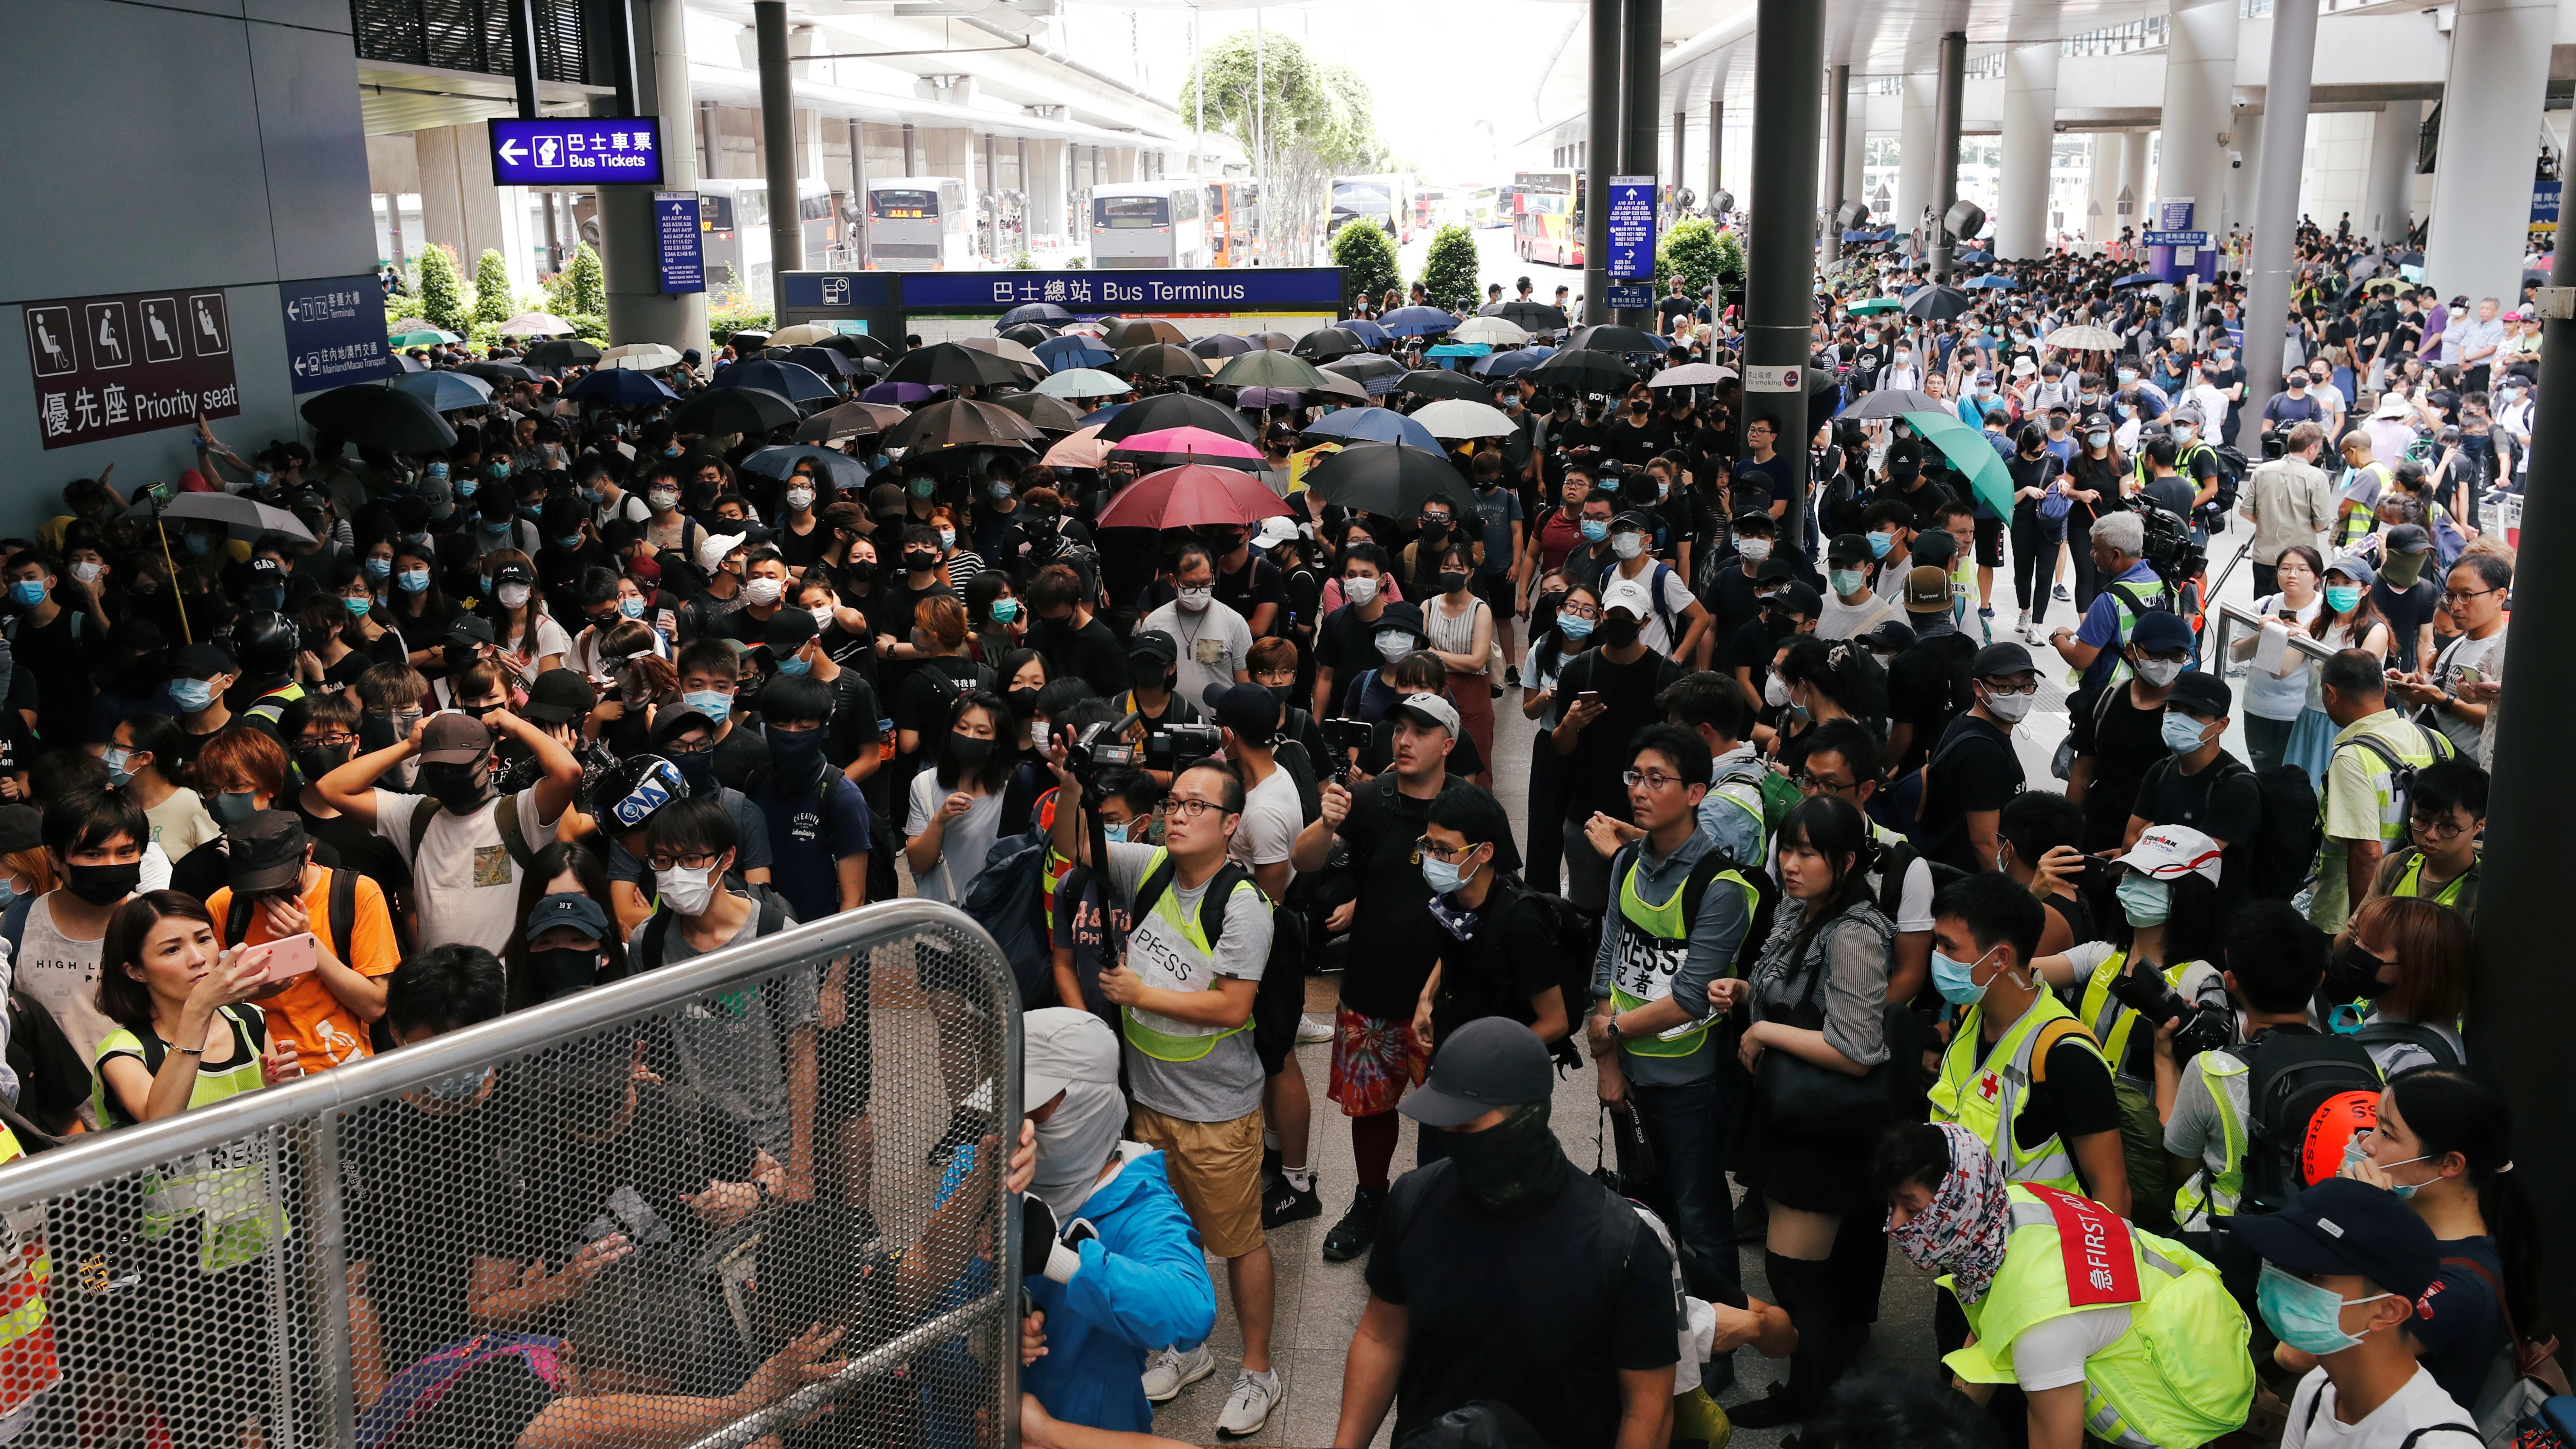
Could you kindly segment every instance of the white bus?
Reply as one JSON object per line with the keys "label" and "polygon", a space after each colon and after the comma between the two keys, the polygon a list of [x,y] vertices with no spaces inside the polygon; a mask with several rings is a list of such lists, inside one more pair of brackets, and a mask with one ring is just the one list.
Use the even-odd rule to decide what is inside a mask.
{"label": "white bus", "polygon": [[1106,184],[1092,188],[1090,204],[1090,264],[1094,269],[1195,268],[1210,265],[1204,185],[1197,177],[1175,177],[1152,181]]}
{"label": "white bus", "polygon": [[[702,179],[698,184],[705,279],[709,292],[735,291],[752,298],[767,299],[771,294],[771,253],[767,186],[764,180]],[[798,208],[807,267],[823,266],[829,250],[841,244],[841,227],[830,188],[818,179],[799,182]]]}
{"label": "white bus", "polygon": [[892,177],[868,180],[866,263],[868,269],[919,271],[973,268],[977,263],[974,215],[964,179],[944,177]]}
{"label": "white bus", "polygon": [[1326,234],[1328,238],[1353,219],[1365,219],[1380,225],[1400,242],[1409,241],[1418,224],[1417,210],[1408,179],[1400,174],[1335,177],[1331,183],[1331,201]]}

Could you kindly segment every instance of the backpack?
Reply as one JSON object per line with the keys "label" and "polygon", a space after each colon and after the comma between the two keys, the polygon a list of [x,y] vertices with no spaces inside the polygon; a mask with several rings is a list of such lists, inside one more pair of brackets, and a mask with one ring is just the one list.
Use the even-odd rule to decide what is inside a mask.
{"label": "backpack", "polygon": [[2229,776],[2211,783],[2213,792],[2239,772],[2252,775],[2262,796],[2260,822],[2244,858],[2248,866],[2247,886],[2251,899],[2290,901],[2312,881],[2324,838],[2317,792],[2302,766],[2283,764],[2257,771],[2223,754],[2219,758],[2234,767]]}
{"label": "backpack", "polygon": [[959,907],[991,935],[1012,969],[1024,1010],[1053,1003],[1051,937],[1045,910],[1045,856],[1049,839],[1045,834],[1029,833],[997,838]]}
{"label": "backpack", "polygon": [[2343,1148],[2355,1131],[2372,1121],[2384,1083],[2368,1052],[2349,1038],[2320,1033],[2303,1027],[2275,1027],[2251,1041],[2224,1048],[2249,1067],[2247,1131],[2239,1214],[2279,1212],[2307,1185],[2335,1174]]}
{"label": "backpack", "polygon": [[2381,1020],[2367,1023],[2345,1037],[2366,1049],[2373,1046],[2414,1045],[2431,1056],[2435,1065],[2456,1068],[2464,1065],[2457,1048],[2440,1030],[2430,1024]]}
{"label": "backpack", "polygon": [[[346,959],[354,928],[358,876],[354,870],[325,868],[329,878],[326,912],[330,943],[335,953]],[[237,891],[231,895],[223,928],[223,944],[227,947],[240,945],[244,939],[254,902],[250,896]]]}
{"label": "backpack", "polygon": [[1559,895],[1540,891],[1514,879],[1522,898],[1537,912],[1541,936],[1553,942],[1552,958],[1558,963],[1558,985],[1562,991],[1571,1029],[1566,1038],[1554,1047],[1554,1057],[1566,1068],[1579,1067],[1583,1061],[1576,1044],[1583,1036],[1581,1022],[1593,1007],[1593,982],[1602,926],[1601,920]]}
{"label": "backpack", "polygon": [[[944,666],[955,656],[944,657],[926,661],[918,672],[920,677],[927,679],[943,714],[953,711],[965,687],[965,682],[950,674]],[[988,691],[998,679],[993,670],[981,664],[970,664],[973,674],[973,688]]]}
{"label": "backpack", "polygon": [[2199,511],[2215,521],[2236,507],[2243,482],[2249,470],[2247,457],[2234,446],[2223,445],[2206,448],[2218,465],[2216,492],[2211,502]]}
{"label": "backpack", "polygon": [[2441,1266],[2468,1270],[2488,1287],[2507,1331],[2469,1409],[2488,1449],[2510,1449],[2520,1441],[2526,1421],[2533,1419],[2550,1399],[2570,1390],[2564,1370],[2556,1363],[2557,1340],[2535,1341],[2525,1339],[2514,1322],[2502,1285],[2483,1265],[2468,1257],[2443,1257]]}
{"label": "backpack", "polygon": [[[2348,742],[2375,756],[2388,767],[2391,793],[2390,807],[2401,822],[2409,816],[2412,783],[2418,767],[2404,761],[2382,741],[2363,734]],[[2423,739],[2434,763],[2450,759],[2456,754],[2446,734],[2410,721]]]}
{"label": "backpack", "polygon": [[[531,849],[518,817],[515,795],[502,794],[495,805],[495,822],[502,843],[510,859],[523,870],[531,867],[535,852]],[[447,810],[444,806],[424,799],[425,808],[415,807],[408,827],[407,861],[416,862],[424,839],[433,821]]]}
{"label": "backpack", "polygon": [[[61,1134],[77,1120],[80,1108],[91,1100],[91,1065],[83,1061],[77,1048],[47,1008],[17,990],[8,992],[7,1064],[18,1080],[17,1108],[46,1134]],[[21,1146],[31,1153],[57,1144],[52,1136],[30,1137],[21,1131]],[[11,934],[13,957],[17,937]]]}
{"label": "backpack", "polygon": [[[654,912],[645,922],[635,940],[633,959],[628,967],[631,975],[659,969],[664,963],[664,949],[671,923],[677,915],[669,907],[657,904]],[[754,884],[745,888],[757,906],[756,937],[765,937],[776,933],[792,923],[782,900],[767,886]]]}
{"label": "backpack", "polygon": [[484,1367],[517,1362],[551,1394],[563,1390],[565,1379],[559,1355],[563,1339],[525,1335],[486,1334],[435,1349],[399,1372],[360,1417],[355,1427],[355,1440],[360,1449],[385,1449],[400,1444],[408,1427],[433,1415],[443,1398]]}

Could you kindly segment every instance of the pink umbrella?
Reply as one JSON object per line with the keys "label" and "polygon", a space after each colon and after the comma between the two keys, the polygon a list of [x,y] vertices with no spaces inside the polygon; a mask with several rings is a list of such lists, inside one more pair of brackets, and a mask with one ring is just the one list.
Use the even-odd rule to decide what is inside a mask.
{"label": "pink umbrella", "polygon": [[1235,469],[1187,464],[1148,473],[1120,493],[1097,517],[1096,526],[1165,529],[1221,524],[1251,525],[1266,517],[1293,516],[1287,505],[1264,485]]}
{"label": "pink umbrella", "polygon": [[1055,444],[1042,459],[1044,466],[1083,469],[1099,469],[1110,446],[1098,440],[1102,424],[1094,424],[1076,431]]}
{"label": "pink umbrella", "polygon": [[1230,437],[1201,427],[1179,426],[1133,434],[1117,442],[1113,452],[1187,455],[1214,458],[1262,459],[1263,455],[1257,447],[1239,437]]}

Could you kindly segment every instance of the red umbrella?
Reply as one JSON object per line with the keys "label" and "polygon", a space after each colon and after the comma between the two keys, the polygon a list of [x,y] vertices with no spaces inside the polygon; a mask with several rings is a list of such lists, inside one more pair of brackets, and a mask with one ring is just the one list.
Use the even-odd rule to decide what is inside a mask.
{"label": "red umbrella", "polygon": [[1163,529],[1222,524],[1253,525],[1265,517],[1294,515],[1285,503],[1262,484],[1241,471],[1204,465],[1184,465],[1149,473],[1118,495],[1098,517],[1095,526]]}

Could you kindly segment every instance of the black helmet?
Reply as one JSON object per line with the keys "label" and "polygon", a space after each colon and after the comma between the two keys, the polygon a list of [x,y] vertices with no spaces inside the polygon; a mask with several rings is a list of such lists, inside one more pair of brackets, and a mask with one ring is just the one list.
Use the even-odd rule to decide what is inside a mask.
{"label": "black helmet", "polygon": [[663,805],[689,797],[692,791],[685,776],[672,761],[658,754],[642,754],[623,758],[603,771],[596,783],[594,797],[598,813],[612,836],[643,828]]}
{"label": "black helmet", "polygon": [[245,674],[260,677],[286,674],[292,669],[300,644],[298,626],[285,615],[270,610],[249,610],[237,616],[232,626],[234,652]]}

